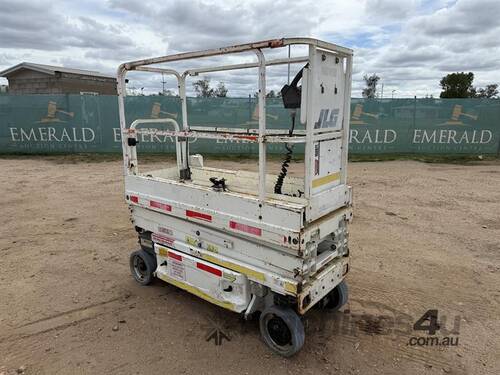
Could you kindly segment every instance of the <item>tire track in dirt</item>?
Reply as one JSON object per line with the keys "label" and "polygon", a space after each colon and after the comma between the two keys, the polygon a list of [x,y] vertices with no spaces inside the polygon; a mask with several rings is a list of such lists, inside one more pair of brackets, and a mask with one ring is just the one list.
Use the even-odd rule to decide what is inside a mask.
{"label": "tire track in dirt", "polygon": [[[379,299],[384,301],[390,306],[392,302],[396,303],[401,300],[400,296],[405,295],[413,295],[412,301],[405,301],[408,308],[419,307],[423,312],[431,308],[436,306],[442,309],[446,309],[448,313],[457,312],[457,304],[447,302],[438,295],[430,295],[428,291],[405,288],[401,285],[397,291],[384,290],[372,284],[368,284],[360,285],[356,284],[355,288],[358,292],[358,297],[361,293],[367,296],[372,295],[376,295],[383,298]],[[477,318],[488,318],[495,314],[495,304],[493,300],[486,301],[475,293],[467,292],[465,289],[460,291],[461,299],[469,301],[470,304],[474,305],[474,316]],[[371,272],[368,270],[362,270],[366,273]],[[420,304],[425,301],[425,305]],[[463,314],[461,311],[458,315]]]}
{"label": "tire track in dirt", "polygon": [[123,310],[128,309],[129,305],[123,302],[131,295],[123,295],[108,300],[59,313],[27,323],[12,329],[2,336],[0,336],[0,344],[20,340],[53,331],[60,330],[79,324],[79,323],[94,319],[102,315],[113,313]]}

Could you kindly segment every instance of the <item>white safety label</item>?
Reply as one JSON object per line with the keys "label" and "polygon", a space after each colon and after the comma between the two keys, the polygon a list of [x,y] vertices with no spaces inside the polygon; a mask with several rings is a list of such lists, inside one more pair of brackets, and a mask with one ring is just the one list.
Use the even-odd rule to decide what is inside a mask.
{"label": "white safety label", "polygon": [[181,262],[171,259],[169,260],[170,265],[169,270],[170,276],[176,279],[184,281],[186,280],[185,265]]}

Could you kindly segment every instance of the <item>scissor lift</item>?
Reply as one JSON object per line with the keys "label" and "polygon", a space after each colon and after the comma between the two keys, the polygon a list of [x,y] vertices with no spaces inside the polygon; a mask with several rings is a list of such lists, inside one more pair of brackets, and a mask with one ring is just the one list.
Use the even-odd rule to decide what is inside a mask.
{"label": "scissor lift", "polygon": [[[346,181],[352,62],[352,50],[312,38],[283,38],[202,51],[185,53],[125,63],[118,68],[118,96],[125,176],[125,194],[142,249],[131,253],[130,262],[133,275],[139,283],[146,285],[156,277],[222,307],[242,314],[247,318],[258,315],[263,339],[272,350],[284,356],[290,356],[299,351],[304,342],[304,330],[300,317],[315,305],[327,309],[339,309],[347,300],[347,288],[344,278],[348,271],[349,250],[347,225],[352,218],[351,206],[352,192]],[[190,126],[186,100],[186,78],[202,73],[245,69],[258,67],[258,129],[248,129]],[[125,117],[125,77],[128,71],[137,71],[170,74],[177,78],[182,111],[182,124],[173,119],[134,119],[128,127]],[[201,155],[189,155],[188,139],[193,137],[216,140],[220,139],[241,140],[259,144],[258,172],[236,171],[205,167]],[[293,122],[296,109],[300,109],[297,130],[266,130],[266,66],[301,63],[302,68],[294,81],[282,89],[284,106],[289,108]],[[140,133],[175,137],[177,163],[175,167],[141,173],[138,167],[137,138]],[[266,172],[266,147],[268,143],[305,144],[304,178],[281,176],[281,183],[276,183],[279,177]],[[218,55],[237,54],[244,52],[254,52],[257,62],[191,69],[182,73],[157,65],[176,61],[199,59]],[[265,50],[283,48],[294,45],[307,46],[307,56],[269,60],[264,55]]]}

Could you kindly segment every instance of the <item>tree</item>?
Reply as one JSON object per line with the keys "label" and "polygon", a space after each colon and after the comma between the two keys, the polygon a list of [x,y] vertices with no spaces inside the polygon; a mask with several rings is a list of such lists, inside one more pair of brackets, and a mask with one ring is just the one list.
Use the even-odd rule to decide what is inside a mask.
{"label": "tree", "polygon": [[458,73],[452,73],[445,76],[441,79],[440,84],[443,90],[440,94],[440,98],[467,98],[475,96],[475,90],[472,85],[474,77],[474,74],[471,72],[467,73],[461,72],[462,73],[456,72]]}
{"label": "tree", "polygon": [[165,89],[162,93],[161,91],[157,94],[160,96],[177,96],[173,91],[169,89]]}
{"label": "tree", "polygon": [[193,84],[197,97],[226,97],[228,90],[223,82],[219,82],[216,89],[210,87],[210,79],[203,79],[195,82]]}
{"label": "tree", "polygon": [[226,97],[227,95],[228,90],[223,82],[219,82],[218,86],[217,87],[214,92],[215,96],[218,97]]}
{"label": "tree", "polygon": [[204,79],[194,82],[193,84],[196,94],[197,97],[213,97],[214,95],[214,89],[210,88],[210,83],[209,79]]}
{"label": "tree", "polygon": [[277,96],[274,90],[270,90],[266,95],[266,98],[276,98]]}
{"label": "tree", "polygon": [[[271,90],[266,94],[266,98],[281,98],[281,92],[276,93],[274,90]],[[256,91],[253,96],[256,98],[258,98],[258,91]]]}
{"label": "tree", "polygon": [[377,84],[380,79],[379,75],[373,74],[370,76],[364,75],[363,79],[364,79],[366,86],[363,90],[361,95],[365,98],[375,98],[376,96],[376,90]]}
{"label": "tree", "polygon": [[474,89],[476,98],[496,98],[499,92],[498,89],[498,84],[489,84],[484,88]]}
{"label": "tree", "polygon": [[467,73],[461,72],[456,73],[452,73],[447,75],[441,79],[440,84],[443,90],[440,95],[441,98],[496,98],[499,92],[498,89],[498,84],[490,84],[483,88],[476,88],[473,86],[474,74],[471,72]]}

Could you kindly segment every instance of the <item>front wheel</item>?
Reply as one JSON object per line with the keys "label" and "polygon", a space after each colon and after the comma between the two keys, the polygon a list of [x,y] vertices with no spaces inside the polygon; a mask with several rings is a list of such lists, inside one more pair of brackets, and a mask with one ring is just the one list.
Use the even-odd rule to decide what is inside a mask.
{"label": "front wheel", "polygon": [[131,272],[134,278],[138,283],[142,285],[146,285],[150,284],[153,280],[153,274],[156,269],[156,259],[150,254],[143,250],[139,250],[134,252],[130,256],[130,266]]}
{"label": "front wheel", "polygon": [[260,316],[259,326],[262,337],[267,346],[277,353],[285,357],[289,357],[297,353],[303,346],[305,337],[304,328],[302,322],[296,312],[290,308],[273,305],[263,311]]}

